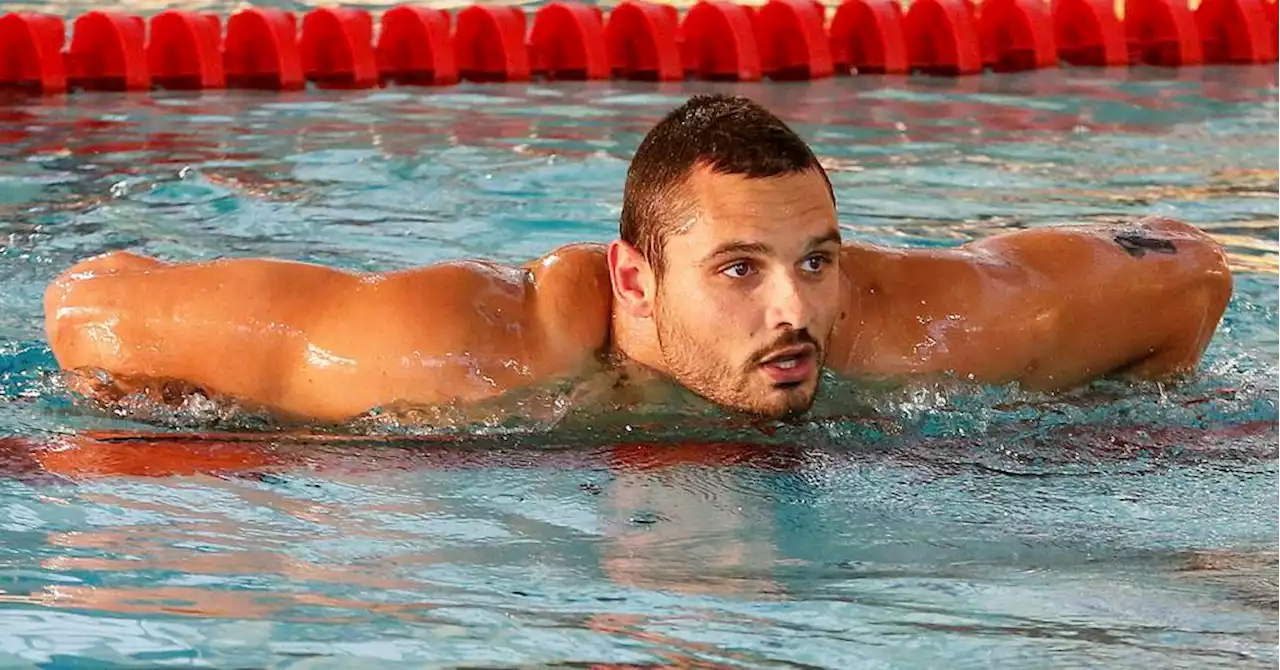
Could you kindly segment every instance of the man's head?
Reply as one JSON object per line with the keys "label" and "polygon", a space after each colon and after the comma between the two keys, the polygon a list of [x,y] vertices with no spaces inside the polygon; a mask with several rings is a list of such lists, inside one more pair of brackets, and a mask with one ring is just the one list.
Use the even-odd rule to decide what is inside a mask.
{"label": "man's head", "polygon": [[834,197],[825,173],[807,145],[778,118],[744,97],[696,96],[669,114],[648,133],[633,159],[625,188],[619,240],[610,245],[609,262],[615,297],[615,324],[625,335],[618,344],[625,353],[663,371],[694,392],[725,407],[775,418],[808,410],[816,394],[827,343],[840,311],[839,246]]}

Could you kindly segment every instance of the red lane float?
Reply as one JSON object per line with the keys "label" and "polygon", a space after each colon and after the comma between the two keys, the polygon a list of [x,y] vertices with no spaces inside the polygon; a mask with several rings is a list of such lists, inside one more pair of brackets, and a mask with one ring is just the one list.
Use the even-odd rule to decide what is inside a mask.
{"label": "red lane float", "polygon": [[606,35],[613,72],[616,78],[655,81],[678,81],[684,78],[680,48],[677,40],[678,30],[678,14],[673,6],[653,4],[642,0],[625,0],[610,12],[606,26]]}
{"label": "red lane float", "polygon": [[1270,44],[1276,47],[1276,51],[1273,52],[1273,57],[1280,58],[1280,0],[1264,0],[1263,4],[1265,16],[1268,20],[1271,30]]}
{"label": "red lane float", "polygon": [[985,62],[996,72],[1022,71],[1053,67],[1058,61],[1053,22],[1048,7],[1043,0],[985,0],[979,15],[979,33],[981,38]]}
{"label": "red lane float", "polygon": [[1197,65],[1203,63],[1203,51],[1194,16],[1183,0],[1130,0],[1126,6],[1125,27],[1131,63],[1139,63],[1169,67]]}
{"label": "red lane float", "polygon": [[904,74],[910,70],[901,8],[896,0],[846,0],[838,8],[830,26],[830,46],[834,70],[842,72],[854,71],[871,74]]}
{"label": "red lane float", "polygon": [[[1270,41],[1272,45],[1277,45],[1278,52],[1280,52],[1280,10],[1280,0],[1272,0],[1265,3],[1265,11],[1270,23],[1272,32],[1272,36]],[[1278,57],[1280,57],[1280,53],[1277,53]]]}
{"label": "red lane float", "polygon": [[1059,59],[1072,65],[1103,67],[1123,66],[1129,64],[1129,54],[1123,25],[1114,12],[1114,3],[1110,0],[1054,0],[1052,12]]}
{"label": "red lane float", "polygon": [[671,24],[678,27],[680,20],[679,10],[675,6],[666,4],[660,5],[661,9],[667,16]]}
{"label": "red lane float", "polygon": [[1262,0],[1203,0],[1195,14],[1197,28],[1201,37],[1204,62],[1215,64],[1268,62],[1276,59],[1276,39]]}
{"label": "red lane float", "polygon": [[298,90],[304,88],[305,82],[296,36],[296,20],[293,15],[278,9],[259,7],[245,10],[233,15],[228,22],[225,42],[224,67],[228,87],[279,90]]}
{"label": "red lane float", "polygon": [[977,74],[983,70],[980,40],[975,19],[965,0],[915,0],[911,5],[905,20],[905,31],[911,68],[928,74],[955,76]]}
{"label": "red lane float", "polygon": [[140,17],[113,12],[93,11],[78,17],[74,23],[73,36],[67,54],[67,78],[69,87],[87,90],[110,91],[134,91],[151,89],[151,82],[145,47],[145,21]]}
{"label": "red lane float", "polygon": [[201,15],[189,11],[167,10],[153,17],[150,23],[150,39],[147,45],[147,60],[153,83],[161,88],[179,90],[220,89],[226,87],[222,58],[221,22],[218,16],[210,14]]}
{"label": "red lane float", "polygon": [[699,79],[718,80],[757,81],[762,78],[762,69],[751,12],[744,7],[725,0],[701,0],[689,10],[679,30],[682,60],[686,71]]}
{"label": "red lane float", "polygon": [[450,16],[446,11],[406,5],[400,5],[384,13],[381,19],[381,27],[376,53],[376,57],[382,83],[394,83],[404,85],[452,85],[459,81],[453,37],[450,32]]}
{"label": "red lane float", "polygon": [[379,76],[372,44],[372,17],[364,9],[343,8],[319,8],[308,13],[303,19],[299,49],[300,59],[304,76],[322,88],[368,88],[378,85]]}
{"label": "red lane float", "polygon": [[21,90],[51,95],[67,91],[67,80],[65,62],[62,54],[65,38],[65,24],[61,18],[50,15],[26,13],[21,14],[13,13],[0,17],[0,88]]}
{"label": "red lane float", "polygon": [[455,41],[457,65],[462,78],[476,82],[527,81],[531,76],[528,52],[525,44],[526,20],[523,10],[516,7],[471,5],[458,14]]}
{"label": "red lane float", "polygon": [[765,73],[773,80],[820,79],[831,76],[834,71],[829,41],[824,24],[824,12],[817,0],[770,0],[757,11],[759,19],[755,24],[762,65]]}
{"label": "red lane float", "polygon": [[531,71],[548,79],[595,80],[607,79],[611,73],[605,36],[602,10],[598,6],[572,2],[554,2],[539,9],[535,16],[528,46]]}

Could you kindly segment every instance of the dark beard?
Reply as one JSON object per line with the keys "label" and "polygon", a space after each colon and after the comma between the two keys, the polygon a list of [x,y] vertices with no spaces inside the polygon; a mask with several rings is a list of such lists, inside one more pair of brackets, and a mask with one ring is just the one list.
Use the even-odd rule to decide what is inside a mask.
{"label": "dark beard", "polygon": [[820,372],[824,361],[825,347],[803,329],[788,331],[752,356],[746,369],[734,371],[722,360],[685,336],[681,330],[663,327],[672,321],[664,317],[660,304],[655,315],[657,336],[660,354],[668,373],[675,382],[694,394],[718,406],[723,410],[746,414],[756,417],[791,420],[808,412],[820,386],[820,374],[811,396],[799,388],[774,387],[785,391],[784,405],[764,407],[752,404],[748,389],[743,386],[730,386],[745,381],[764,358],[783,347],[809,343],[815,347],[815,365]]}

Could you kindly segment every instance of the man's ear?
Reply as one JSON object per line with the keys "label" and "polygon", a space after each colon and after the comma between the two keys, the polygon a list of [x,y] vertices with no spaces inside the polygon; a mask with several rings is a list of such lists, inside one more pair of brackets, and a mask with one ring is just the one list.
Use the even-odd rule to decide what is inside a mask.
{"label": "man's ear", "polygon": [[652,267],[637,249],[625,241],[615,240],[608,246],[607,257],[611,283],[616,305],[625,313],[635,318],[647,318],[652,315],[656,285]]}

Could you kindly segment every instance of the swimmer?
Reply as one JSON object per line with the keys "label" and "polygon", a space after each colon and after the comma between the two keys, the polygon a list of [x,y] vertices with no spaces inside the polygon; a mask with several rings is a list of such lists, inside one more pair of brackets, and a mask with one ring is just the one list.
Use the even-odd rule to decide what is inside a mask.
{"label": "swimmer", "polygon": [[342,423],[391,405],[430,406],[488,401],[512,390],[567,380],[653,378],[749,417],[791,418],[808,412],[818,393],[822,369],[847,378],[893,382],[946,377],[1041,390],[1067,389],[1102,377],[1173,378],[1194,371],[1227,306],[1233,284],[1223,251],[1205,232],[1175,220],[1151,217],[1127,224],[1036,228],[993,236],[950,249],[896,249],[843,240],[831,183],[809,146],[776,116],[742,96],[699,95],[679,106],[651,129],[632,158],[624,189],[619,238],[609,244],[569,244],[519,268],[471,259],[388,273],[359,273],[279,259],[235,259],[176,264],[124,251],[82,260],[53,281],[44,296],[47,336],[59,364],[86,394],[109,398],[140,391],[165,397],[197,391],[267,411],[282,419]]}

